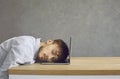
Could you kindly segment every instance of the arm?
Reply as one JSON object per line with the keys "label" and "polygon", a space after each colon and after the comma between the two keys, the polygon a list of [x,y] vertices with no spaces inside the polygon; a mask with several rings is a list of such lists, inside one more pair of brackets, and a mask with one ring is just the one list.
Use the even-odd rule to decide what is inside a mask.
{"label": "arm", "polygon": [[13,67],[17,66],[21,64],[30,64],[34,63],[32,51],[32,50],[33,49],[28,46],[23,45],[19,45],[17,46],[12,46],[11,50],[9,51],[1,67],[1,70],[4,71],[5,71],[10,68]]}

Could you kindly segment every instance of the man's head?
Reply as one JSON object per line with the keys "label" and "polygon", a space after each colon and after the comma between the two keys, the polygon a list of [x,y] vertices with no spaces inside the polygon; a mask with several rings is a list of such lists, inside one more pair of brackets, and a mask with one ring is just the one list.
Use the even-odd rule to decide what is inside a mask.
{"label": "man's head", "polygon": [[69,50],[68,47],[64,41],[60,39],[55,39],[57,40],[47,40],[46,42],[42,43],[41,44],[40,50],[38,54],[38,59],[42,62],[61,62],[65,61],[65,60],[69,54]]}

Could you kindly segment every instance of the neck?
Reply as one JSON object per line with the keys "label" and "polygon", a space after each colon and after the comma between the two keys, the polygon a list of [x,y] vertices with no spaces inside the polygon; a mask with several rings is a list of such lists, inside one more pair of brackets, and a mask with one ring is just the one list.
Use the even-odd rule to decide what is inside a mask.
{"label": "neck", "polygon": [[42,47],[46,45],[46,43],[45,42],[41,42],[40,45],[40,47]]}

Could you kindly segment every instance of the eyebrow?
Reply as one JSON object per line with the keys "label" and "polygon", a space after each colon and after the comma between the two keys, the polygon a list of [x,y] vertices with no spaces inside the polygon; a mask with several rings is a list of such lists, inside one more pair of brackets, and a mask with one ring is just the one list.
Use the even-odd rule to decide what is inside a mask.
{"label": "eyebrow", "polygon": [[56,61],[57,60],[54,56],[53,58],[52,56],[51,61]]}

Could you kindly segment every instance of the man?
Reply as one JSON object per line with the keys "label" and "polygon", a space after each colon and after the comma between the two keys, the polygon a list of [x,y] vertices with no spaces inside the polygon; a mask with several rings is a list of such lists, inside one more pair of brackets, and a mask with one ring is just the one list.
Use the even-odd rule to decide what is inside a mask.
{"label": "man", "polygon": [[64,43],[66,42],[64,42],[60,39],[56,39],[58,40],[47,40],[47,42],[41,42],[40,49],[40,51],[39,51],[37,60],[40,60],[37,62],[60,62],[58,63],[64,62],[68,55],[69,50],[68,49],[67,45]]}
{"label": "man", "polygon": [[15,37],[11,38],[0,44],[0,71],[4,71],[3,72],[8,70],[9,68],[14,67],[19,65],[28,64],[32,64],[36,62],[61,62],[65,61],[65,60],[67,57],[69,53],[68,47],[67,46],[65,42],[60,39],[52,40],[48,40],[45,42],[41,42],[41,40],[42,39],[38,38],[37,39],[31,36],[17,36],[19,37]]}

